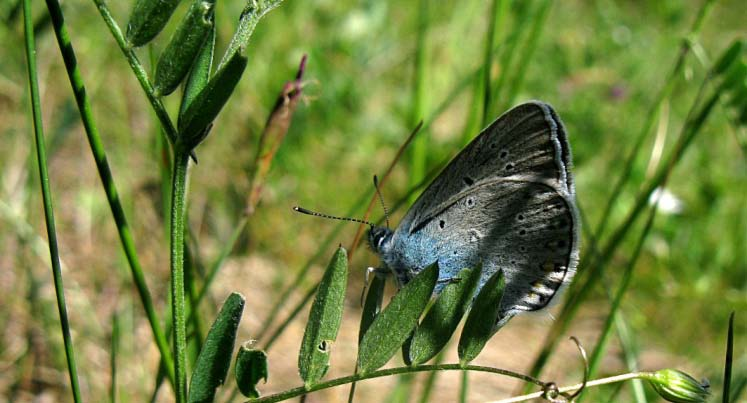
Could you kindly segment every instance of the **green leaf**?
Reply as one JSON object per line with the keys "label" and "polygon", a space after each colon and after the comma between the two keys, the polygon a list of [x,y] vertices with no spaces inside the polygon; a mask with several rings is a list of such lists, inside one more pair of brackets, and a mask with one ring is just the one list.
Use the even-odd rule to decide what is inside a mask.
{"label": "green leaf", "polygon": [[178,118],[179,126],[183,119],[183,115],[191,103],[200,92],[206,87],[210,77],[214,54],[216,30],[214,24],[207,38],[203,44],[201,49],[189,73],[184,89],[181,101]]}
{"label": "green leaf", "polygon": [[360,343],[364,335],[373,321],[380,312],[385,288],[385,278],[375,274],[369,285],[362,311],[358,341]]}
{"label": "green leaf", "polygon": [[190,383],[188,402],[208,402],[213,401],[216,388],[222,385],[226,378],[230,364],[237,331],[246,299],[240,294],[232,293],[225,301],[216,319],[208,333],[201,351],[197,359]]}
{"label": "green leaf", "polygon": [[722,73],[727,70],[730,65],[741,55],[744,49],[744,41],[737,39],[732,42],[729,48],[725,51],[716,63],[714,63],[713,72],[714,75],[718,75]]}
{"label": "green leaf", "polygon": [[480,279],[481,266],[475,269],[465,269],[459,272],[455,278],[456,281],[446,285],[433,305],[428,311],[420,324],[416,329],[409,350],[409,357],[414,366],[428,361],[440,352],[448,342],[471,303],[473,294]]}
{"label": "green leaf", "polygon": [[245,397],[254,398],[260,397],[260,392],[255,388],[261,379],[266,383],[268,378],[268,365],[266,353],[262,350],[258,350],[249,348],[249,341],[238,350],[235,366],[235,375],[238,388]]}
{"label": "green leaf", "polygon": [[[500,304],[502,298],[505,285],[505,280],[502,271],[499,270],[491,276],[483,286],[473,303],[461,334],[458,346],[458,354],[460,359],[460,363],[465,364],[473,360],[478,355],[492,335],[500,328],[495,327],[498,319]],[[505,321],[501,320],[501,326]]]}
{"label": "green leaf", "polygon": [[743,84],[747,77],[747,63],[741,60],[731,64],[729,68],[724,72],[724,77],[720,88],[724,89],[729,90]]}
{"label": "green leaf", "polygon": [[156,69],[154,85],[157,96],[170,94],[175,90],[187,74],[197,58],[203,46],[214,27],[214,10],[215,0],[194,0],[190,8],[159,58]]}
{"label": "green leaf", "polygon": [[403,344],[417,324],[420,317],[431,297],[438,278],[438,267],[436,262],[422,271],[416,276],[394,296],[389,304],[375,319],[368,329],[360,343],[358,365],[361,373],[365,373],[381,367],[390,359]]}
{"label": "green leaf", "polygon": [[240,19],[238,27],[219,65],[219,69],[233,58],[236,53],[244,53],[255,28],[257,24],[262,17],[280,4],[283,0],[253,0],[248,2],[243,10]]}
{"label": "green leaf", "polygon": [[190,150],[197,146],[207,134],[207,130],[229,98],[234,90],[247,64],[247,58],[238,51],[232,59],[222,66],[208,82],[204,89],[199,93],[187,108],[183,115],[183,119],[179,121],[179,132],[177,140],[178,145]]}
{"label": "green leaf", "polygon": [[132,46],[137,47],[145,45],[153,39],[163,28],[166,24],[181,0],[138,0],[134,7],[127,25],[126,40]]}
{"label": "green leaf", "polygon": [[341,323],[342,317],[348,270],[347,263],[347,254],[344,248],[339,247],[329,264],[319,285],[310,313],[300,350],[298,362],[299,372],[304,383],[308,387],[318,382],[326,373],[329,366],[330,351],[335,340]]}

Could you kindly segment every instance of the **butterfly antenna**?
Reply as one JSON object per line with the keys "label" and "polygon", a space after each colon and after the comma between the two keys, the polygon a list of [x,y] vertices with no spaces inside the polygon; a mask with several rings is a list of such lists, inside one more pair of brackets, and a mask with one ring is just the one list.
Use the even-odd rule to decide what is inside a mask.
{"label": "butterfly antenna", "polygon": [[315,216],[323,218],[339,220],[346,221],[356,222],[369,225],[369,226],[374,227],[375,225],[370,222],[365,220],[347,217],[341,217],[329,215],[309,210],[299,206],[294,206],[293,210],[300,213],[308,215]]}
{"label": "butterfly antenna", "polygon": [[378,184],[378,179],[376,175],[374,175],[373,178],[374,186],[379,199],[381,205],[383,209],[385,216],[386,227],[389,228],[389,217],[388,210],[386,206],[382,195]]}

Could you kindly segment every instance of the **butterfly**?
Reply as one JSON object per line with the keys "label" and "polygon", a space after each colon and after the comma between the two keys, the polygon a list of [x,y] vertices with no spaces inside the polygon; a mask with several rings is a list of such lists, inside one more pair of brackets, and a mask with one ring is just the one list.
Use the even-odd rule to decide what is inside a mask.
{"label": "butterfly", "polygon": [[536,100],[516,106],[499,117],[486,128],[447,165],[413,204],[395,230],[380,226],[372,226],[368,233],[368,241],[373,251],[378,254],[386,270],[394,274],[399,286],[403,286],[422,270],[437,261],[439,268],[439,287],[453,280],[461,269],[483,265],[478,291],[496,271],[501,270],[505,277],[505,287],[495,327],[499,328],[517,313],[539,310],[546,307],[564,285],[570,282],[575,273],[579,254],[579,219],[571,170],[571,152],[563,123],[550,105]]}

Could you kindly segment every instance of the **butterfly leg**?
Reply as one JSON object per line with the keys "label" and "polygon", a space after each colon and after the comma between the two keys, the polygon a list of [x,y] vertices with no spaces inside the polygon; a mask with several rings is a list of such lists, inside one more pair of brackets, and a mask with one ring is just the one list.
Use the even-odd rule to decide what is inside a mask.
{"label": "butterfly leg", "polygon": [[383,276],[385,277],[392,274],[390,270],[385,268],[381,268],[367,267],[366,271],[364,283],[364,287],[362,291],[360,302],[361,307],[363,307],[365,299],[365,296],[368,290],[370,283],[370,276],[372,273],[376,276]]}

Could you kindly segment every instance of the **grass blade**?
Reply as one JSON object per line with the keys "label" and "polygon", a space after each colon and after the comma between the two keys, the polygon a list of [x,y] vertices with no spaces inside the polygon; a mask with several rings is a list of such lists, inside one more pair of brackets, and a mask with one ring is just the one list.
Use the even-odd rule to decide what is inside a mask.
{"label": "grass blade", "polygon": [[41,99],[39,93],[38,77],[36,59],[36,51],[31,10],[31,0],[23,0],[23,7],[25,48],[27,61],[29,85],[37,158],[37,162],[40,179],[51,264],[62,335],[66,353],[68,371],[74,402],[80,402],[81,398],[76,361],[66,304],[57,239],[52,198],[47,163],[46,149],[44,139],[41,105]]}
{"label": "grass blade", "polygon": [[472,297],[480,278],[481,265],[474,269],[465,269],[459,272],[452,282],[446,285],[440,293],[435,302],[428,311],[420,324],[415,330],[409,349],[410,360],[414,366],[427,362],[442,350],[453,334],[472,301]]}
{"label": "grass blade", "polygon": [[226,300],[210,330],[195,365],[194,371],[190,382],[189,395],[189,402],[211,402],[214,398],[216,389],[224,383],[230,366],[236,335],[245,304],[245,299],[241,294],[232,293]]}
{"label": "grass blade", "polygon": [[387,306],[375,319],[362,339],[359,347],[358,368],[362,374],[379,368],[385,364],[396,352],[401,347],[417,324],[419,318],[429,301],[438,278],[438,266],[436,262],[417,275],[395,295]]}
{"label": "grass blade", "polygon": [[734,346],[734,321],[735,313],[733,312],[729,316],[729,321],[727,337],[725,361],[724,368],[724,377],[722,395],[722,399],[723,403],[729,403],[731,392],[732,369]]}
{"label": "grass blade", "polygon": [[347,280],[348,272],[346,251],[343,247],[339,247],[330,262],[317,290],[316,297],[312,306],[302,342],[298,362],[299,372],[305,386],[309,387],[318,382],[326,373],[329,367],[329,362],[332,345],[336,339],[342,319],[345,291],[347,287]]}

